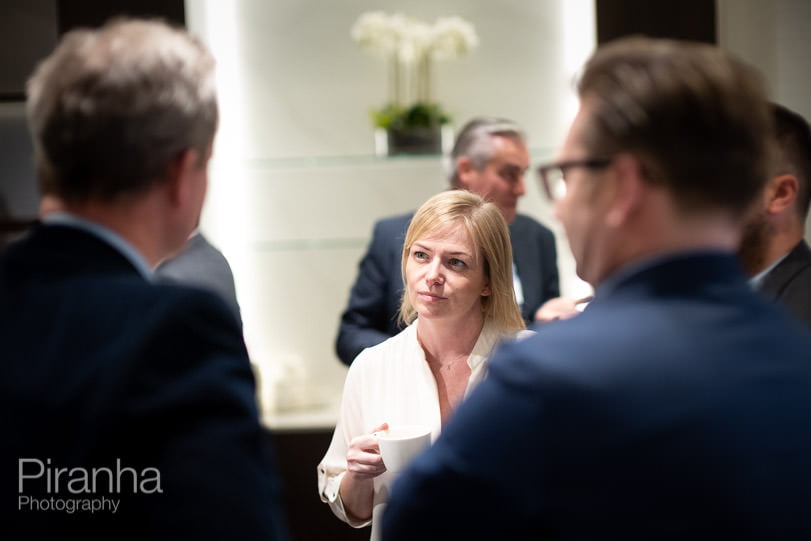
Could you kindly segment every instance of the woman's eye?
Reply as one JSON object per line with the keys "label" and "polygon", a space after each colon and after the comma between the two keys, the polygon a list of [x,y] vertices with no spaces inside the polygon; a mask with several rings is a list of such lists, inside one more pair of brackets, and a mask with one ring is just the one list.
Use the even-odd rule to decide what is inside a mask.
{"label": "woman's eye", "polygon": [[414,258],[420,260],[427,259],[427,257],[428,257],[426,253],[421,251],[415,251],[413,254]]}
{"label": "woman's eye", "polygon": [[453,267],[461,268],[462,267],[466,266],[465,262],[459,259],[455,258],[451,258],[448,263]]}

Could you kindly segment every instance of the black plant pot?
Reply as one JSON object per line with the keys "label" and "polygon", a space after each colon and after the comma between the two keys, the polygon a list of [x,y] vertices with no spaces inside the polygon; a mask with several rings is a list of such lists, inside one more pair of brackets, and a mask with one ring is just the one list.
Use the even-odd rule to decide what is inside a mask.
{"label": "black plant pot", "polygon": [[440,126],[432,127],[388,128],[387,135],[388,155],[418,154],[440,154],[442,151],[442,131]]}

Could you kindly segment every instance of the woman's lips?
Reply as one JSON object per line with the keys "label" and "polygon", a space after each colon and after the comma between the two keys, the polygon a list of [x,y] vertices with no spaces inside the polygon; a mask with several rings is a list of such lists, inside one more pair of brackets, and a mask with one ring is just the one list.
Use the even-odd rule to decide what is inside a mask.
{"label": "woman's lips", "polygon": [[447,298],[427,292],[418,292],[418,296],[424,300],[428,302],[435,302],[445,300],[447,300]]}

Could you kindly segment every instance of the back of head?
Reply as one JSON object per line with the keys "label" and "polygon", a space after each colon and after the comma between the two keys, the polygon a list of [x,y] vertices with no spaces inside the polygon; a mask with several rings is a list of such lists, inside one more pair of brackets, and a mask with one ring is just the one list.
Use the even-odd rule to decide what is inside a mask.
{"label": "back of head", "polygon": [[[402,254],[402,276],[406,276],[406,266],[411,249],[415,242],[432,233],[442,231],[450,226],[464,225],[476,250],[476,258],[482,261],[491,294],[482,298],[482,308],[486,319],[491,319],[503,332],[516,332],[526,327],[514,297],[512,266],[513,259],[508,227],[501,212],[495,204],[486,202],[478,195],[462,190],[449,190],[431,197],[416,211],[407,231]],[[400,314],[401,321],[407,324],[414,320],[416,313],[406,292],[402,300]]]}
{"label": "back of head", "polygon": [[805,222],[811,201],[811,128],[806,120],[799,114],[781,105],[773,104],[772,109],[774,116],[779,155],[779,162],[777,168],[777,174],[790,174],[796,177],[798,184],[798,190],[795,202],[795,209],[801,223]]}
{"label": "back of head", "polygon": [[497,136],[511,138],[525,143],[525,134],[518,125],[507,119],[483,116],[473,118],[464,125],[457,137],[455,143],[446,163],[446,170],[451,188],[461,188],[457,171],[457,163],[460,158],[465,157],[469,159],[477,171],[483,170],[493,157],[492,137]]}
{"label": "back of head", "polygon": [[661,185],[668,189],[677,208],[685,215],[719,210],[733,219],[739,219],[764,185],[770,172],[773,127],[763,82],[757,72],[714,46],[698,43],[631,37],[611,42],[601,47],[586,64],[578,85],[580,97],[591,101],[593,109],[585,145],[593,158],[609,158],[621,152],[633,154],[640,160],[648,182]]}
{"label": "back of head", "polygon": [[67,33],[53,53],[37,67],[27,86],[27,108],[42,191],[70,202],[93,200],[109,201],[120,196],[140,193],[161,179],[171,161],[185,150],[194,149],[203,158],[212,143],[218,120],[213,59],[202,44],[184,31],[158,21],[118,19],[96,30],[80,29]]}

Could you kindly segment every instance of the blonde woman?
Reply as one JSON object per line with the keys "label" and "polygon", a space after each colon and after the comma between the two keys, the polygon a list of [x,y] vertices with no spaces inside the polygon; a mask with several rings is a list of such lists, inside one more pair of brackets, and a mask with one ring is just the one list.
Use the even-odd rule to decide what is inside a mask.
{"label": "blonde woman", "polygon": [[409,326],[393,337],[362,352],[351,366],[346,379],[339,418],[330,447],[318,468],[319,494],[339,518],[354,527],[366,526],[380,513],[387,498],[392,477],[383,464],[373,432],[395,425],[426,425],[432,427],[432,440],[436,438],[457,405],[484,376],[488,357],[499,342],[527,332],[514,296],[511,247],[507,225],[498,208],[477,195],[461,190],[450,190],[431,197],[416,213],[410,224],[403,247],[402,266],[405,287],[400,316]]}

